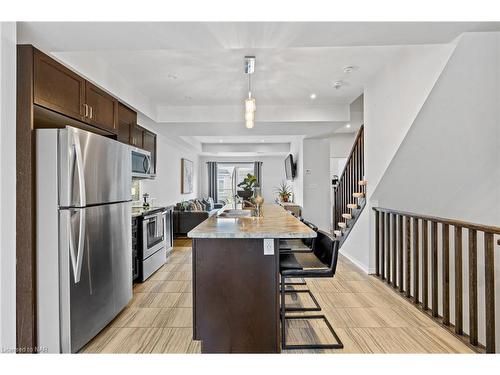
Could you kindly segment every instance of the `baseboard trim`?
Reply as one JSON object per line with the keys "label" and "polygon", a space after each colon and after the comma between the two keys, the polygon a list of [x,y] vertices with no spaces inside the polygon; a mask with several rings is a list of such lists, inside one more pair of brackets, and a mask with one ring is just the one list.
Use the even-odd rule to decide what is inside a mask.
{"label": "baseboard trim", "polygon": [[340,254],[346,258],[356,266],[364,272],[368,274],[372,274],[376,271],[366,266],[358,260],[350,255],[349,255],[342,251],[342,248],[340,251]]}

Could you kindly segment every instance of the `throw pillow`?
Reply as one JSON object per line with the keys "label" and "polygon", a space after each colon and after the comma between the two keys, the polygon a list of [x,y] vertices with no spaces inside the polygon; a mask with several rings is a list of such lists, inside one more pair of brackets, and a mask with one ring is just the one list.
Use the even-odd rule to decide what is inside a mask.
{"label": "throw pillow", "polygon": [[214,209],[214,201],[212,197],[210,197],[206,199],[207,202],[209,206],[208,211],[210,211]]}
{"label": "throw pillow", "polygon": [[201,200],[197,199],[196,201],[200,211],[203,211],[204,209],[204,205]]}
{"label": "throw pillow", "polygon": [[204,211],[209,211],[209,203],[204,199],[203,198],[200,202],[202,206]]}

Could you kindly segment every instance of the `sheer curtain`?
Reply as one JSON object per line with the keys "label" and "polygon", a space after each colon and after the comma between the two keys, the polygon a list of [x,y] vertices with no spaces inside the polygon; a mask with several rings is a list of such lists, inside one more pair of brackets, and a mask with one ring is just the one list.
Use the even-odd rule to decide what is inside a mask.
{"label": "sheer curtain", "polygon": [[208,174],[208,193],[209,197],[213,198],[214,202],[218,202],[217,191],[217,162],[209,161],[211,162],[207,162]]}

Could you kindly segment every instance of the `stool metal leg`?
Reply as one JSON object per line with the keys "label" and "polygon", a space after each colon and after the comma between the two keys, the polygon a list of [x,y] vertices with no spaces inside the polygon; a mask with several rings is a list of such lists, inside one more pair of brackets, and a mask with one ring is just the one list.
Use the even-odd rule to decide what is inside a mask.
{"label": "stool metal leg", "polygon": [[285,286],[292,286],[307,285],[307,284],[303,278],[302,281],[296,282],[285,282]]}
{"label": "stool metal leg", "polygon": [[[282,322],[283,326],[286,324],[286,320],[299,320],[318,319],[322,319],[325,323],[333,336],[336,342],[332,344],[291,344],[293,345],[286,344],[286,336],[282,341],[282,349],[296,350],[299,349],[340,349],[344,348],[344,345],[327,319],[325,315],[298,315],[296,316],[285,316],[285,318]],[[284,333],[286,330],[281,329]]]}
{"label": "stool metal leg", "polygon": [[[337,334],[327,319],[325,315],[308,315],[286,316],[287,309],[285,303],[285,277],[281,276],[280,284],[281,282],[280,295],[281,304],[280,308],[281,314],[280,313],[281,323],[281,337],[282,349],[287,349],[291,350],[298,349],[342,349],[344,346]],[[294,319],[295,320],[322,319],[335,339],[336,343],[330,344],[296,344],[288,345],[286,342],[286,319],[290,320]],[[319,306],[318,302],[314,299],[315,303]]]}
{"label": "stool metal leg", "polygon": [[321,308],[318,302],[312,293],[309,289],[305,290],[285,290],[285,294],[300,293],[308,293],[313,302],[315,306],[313,307],[285,307],[285,311],[294,312],[316,311],[321,311]]}
{"label": "stool metal leg", "polygon": [[286,330],[285,323],[286,325],[285,318],[285,278],[281,276],[280,284],[281,282],[280,294],[281,306],[280,304],[281,315],[280,313],[281,323],[281,336],[282,348],[284,348],[286,343],[285,328]]}

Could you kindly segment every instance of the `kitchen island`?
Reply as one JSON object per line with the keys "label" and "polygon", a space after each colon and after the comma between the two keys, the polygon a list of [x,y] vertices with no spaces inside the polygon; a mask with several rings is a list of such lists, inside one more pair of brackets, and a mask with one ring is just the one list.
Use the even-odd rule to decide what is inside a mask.
{"label": "kitchen island", "polygon": [[260,217],[238,217],[239,213],[228,211],[219,215],[212,216],[188,233],[188,237],[193,238],[193,338],[201,341],[202,353],[280,353],[279,280],[279,240],[289,238],[313,238],[317,234],[277,204],[263,205]]}

